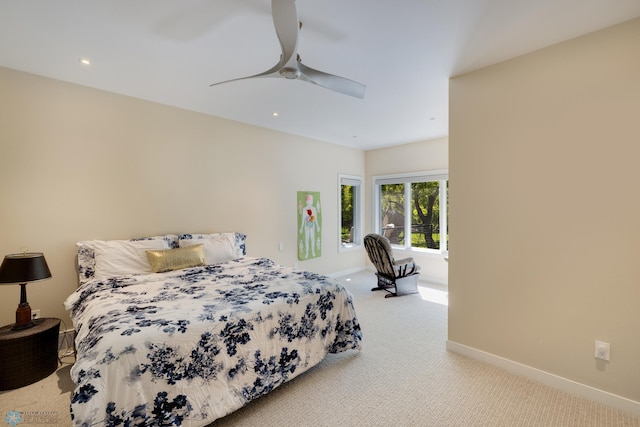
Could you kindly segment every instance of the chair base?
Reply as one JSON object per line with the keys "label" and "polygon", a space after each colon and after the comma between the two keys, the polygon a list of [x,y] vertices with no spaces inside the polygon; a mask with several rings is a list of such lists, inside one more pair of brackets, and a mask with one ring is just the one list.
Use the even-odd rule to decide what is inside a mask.
{"label": "chair base", "polygon": [[385,298],[393,297],[418,293],[417,285],[419,277],[419,272],[402,278],[397,278],[397,279],[386,276],[376,272],[378,279],[378,286],[371,289],[373,291],[383,290],[388,293]]}

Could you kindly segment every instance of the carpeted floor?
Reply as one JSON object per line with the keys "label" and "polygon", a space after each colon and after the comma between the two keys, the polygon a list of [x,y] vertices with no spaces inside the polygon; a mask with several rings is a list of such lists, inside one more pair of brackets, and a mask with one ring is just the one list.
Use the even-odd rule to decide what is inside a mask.
{"label": "carpeted floor", "polygon": [[[383,292],[369,292],[376,280],[371,272],[362,272],[341,280],[352,292],[365,339],[363,350],[331,355],[314,368],[241,409],[213,423],[211,427],[242,426],[533,426],[629,426],[640,427],[640,418],[554,389],[446,350],[447,306],[422,299],[421,295],[409,295],[385,300]],[[68,402],[73,385],[69,378],[71,358],[67,358],[58,371],[46,379],[21,389],[0,393],[0,416],[12,411],[48,417],[48,425],[69,425]],[[436,289],[423,288],[422,296],[446,303],[446,294]]]}

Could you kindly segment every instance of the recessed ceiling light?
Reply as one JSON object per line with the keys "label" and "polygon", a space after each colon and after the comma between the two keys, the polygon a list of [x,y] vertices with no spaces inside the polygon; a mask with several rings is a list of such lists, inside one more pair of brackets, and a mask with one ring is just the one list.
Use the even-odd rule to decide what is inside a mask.
{"label": "recessed ceiling light", "polygon": [[81,57],[80,59],[79,57],[79,62],[84,65],[89,65],[91,64],[91,60],[90,59],[85,57]]}
{"label": "recessed ceiling light", "polygon": [[278,117],[279,115],[279,113],[277,112],[273,112],[272,115],[274,117]]}

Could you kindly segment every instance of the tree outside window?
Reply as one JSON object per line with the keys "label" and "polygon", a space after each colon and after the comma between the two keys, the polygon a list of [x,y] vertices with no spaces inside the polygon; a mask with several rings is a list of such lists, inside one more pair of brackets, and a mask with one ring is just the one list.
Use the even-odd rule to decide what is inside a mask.
{"label": "tree outside window", "polygon": [[413,211],[412,213],[411,232],[412,239],[411,246],[432,249],[440,249],[440,218],[439,193],[440,183],[436,181],[420,182],[411,184],[411,191]]}
{"label": "tree outside window", "polygon": [[354,195],[354,186],[348,185],[341,185],[341,241],[344,243],[354,243],[354,207],[353,203]]}
{"label": "tree outside window", "polygon": [[375,201],[378,207],[378,217],[377,232],[387,237],[392,244],[402,246],[406,248],[417,248],[445,252],[448,246],[447,209],[447,197],[448,183],[446,173],[439,172],[432,174],[427,173],[408,176],[374,177],[374,184],[377,189]]}
{"label": "tree outside window", "polygon": [[340,196],[339,201],[340,223],[340,249],[346,249],[361,246],[362,242],[362,225],[363,221],[362,216],[362,205],[363,201],[362,186],[362,178],[357,176],[343,175],[339,175],[339,192]]}
{"label": "tree outside window", "polygon": [[381,234],[388,238],[392,244],[404,245],[405,229],[404,231],[405,219],[405,184],[385,184],[380,186],[380,196],[382,209],[381,214],[382,223],[381,224]]}

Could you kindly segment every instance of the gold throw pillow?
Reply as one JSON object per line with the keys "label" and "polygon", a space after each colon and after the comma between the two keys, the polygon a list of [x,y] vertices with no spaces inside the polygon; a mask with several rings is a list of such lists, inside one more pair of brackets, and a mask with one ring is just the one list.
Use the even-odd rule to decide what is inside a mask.
{"label": "gold throw pillow", "polygon": [[173,249],[159,250],[146,250],[146,254],[151,266],[152,271],[156,273],[176,270],[198,266],[205,265],[204,244]]}

